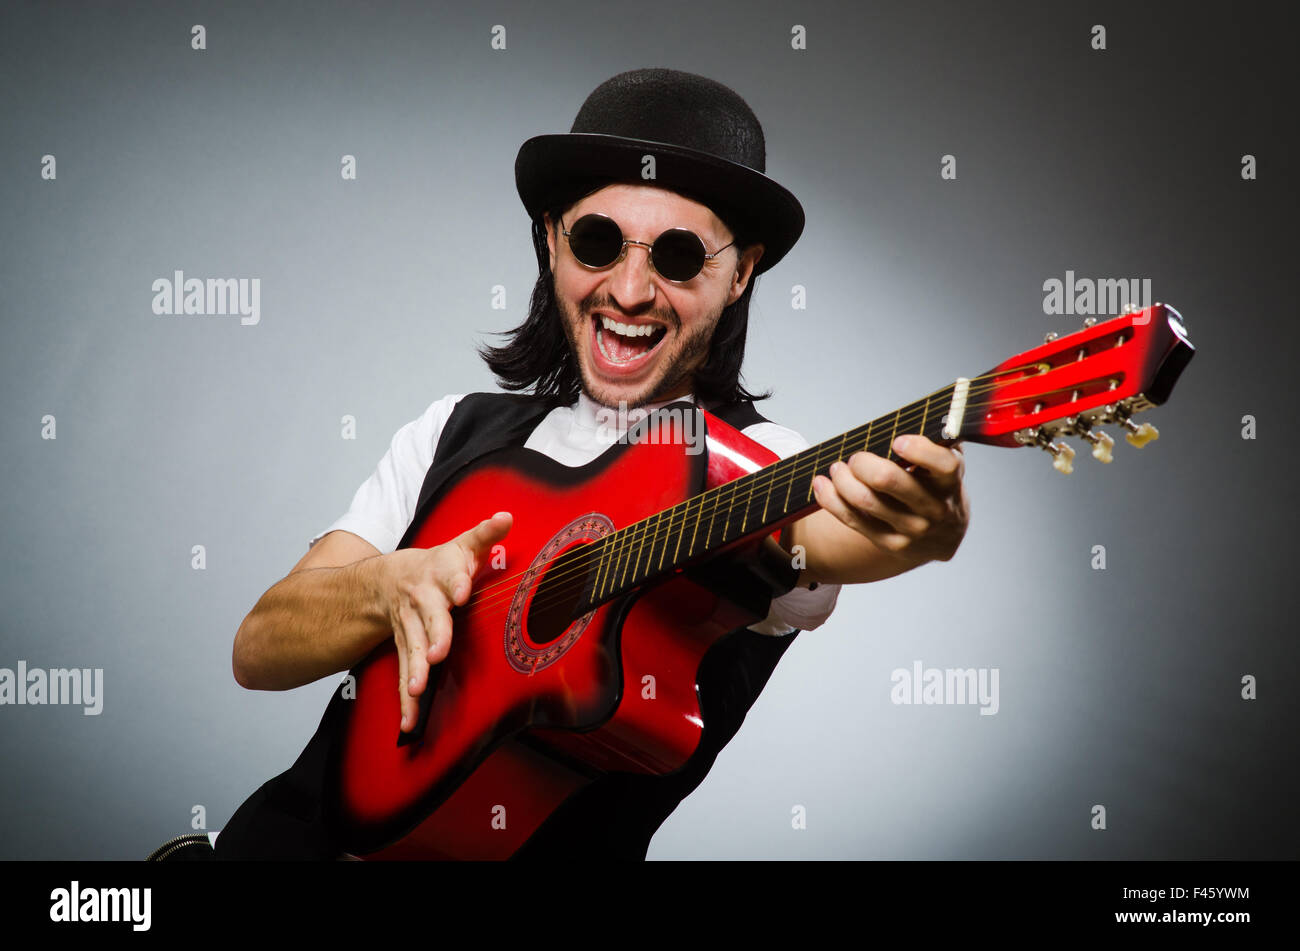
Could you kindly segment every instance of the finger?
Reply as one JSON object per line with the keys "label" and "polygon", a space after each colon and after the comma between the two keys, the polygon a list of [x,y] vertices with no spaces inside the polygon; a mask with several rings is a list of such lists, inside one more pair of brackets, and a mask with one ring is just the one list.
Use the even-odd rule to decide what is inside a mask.
{"label": "finger", "polygon": [[408,678],[408,658],[403,624],[399,618],[394,626],[394,638],[399,666],[398,684],[399,688],[399,710],[401,718],[400,730],[405,731],[409,728],[408,722],[409,696],[406,686]]}
{"label": "finger", "polygon": [[452,634],[452,620],[450,614],[451,605],[441,588],[431,585],[420,589],[420,598],[418,607],[427,639],[425,651],[425,660],[430,665],[440,663],[446,658],[450,646]]}
{"label": "finger", "polygon": [[412,637],[417,636],[415,632],[421,627],[421,623],[414,609],[406,605],[401,611],[400,620],[403,632],[403,644],[404,669],[399,686],[399,696],[402,718],[402,731],[408,731],[414,728],[418,712],[418,703],[411,691],[411,680],[413,675],[412,656],[410,645]]}
{"label": "finger", "polygon": [[893,451],[907,461],[921,468],[932,483],[946,494],[950,493],[961,480],[964,460],[960,451],[940,445],[921,435],[905,435],[896,438],[892,444]]}
{"label": "finger", "polygon": [[964,458],[961,453],[954,451],[957,458],[957,470],[953,476],[936,476],[923,467],[915,466],[913,474],[917,479],[935,498],[939,499],[946,505],[950,506],[957,501],[964,492]]}
{"label": "finger", "polygon": [[439,592],[446,600],[446,609],[465,604],[468,600],[472,587],[472,567],[469,563],[469,559],[458,546],[444,546],[440,551],[441,557],[434,575],[433,582]]}
{"label": "finger", "polygon": [[859,512],[847,503],[838,493],[833,482],[824,475],[817,475],[813,481],[813,491],[820,505],[849,528],[861,534],[884,551],[899,553],[911,543],[911,539],[894,531],[887,523]]}
{"label": "finger", "polygon": [[837,462],[830,467],[831,478],[837,492],[842,499],[861,514],[875,518],[886,523],[894,530],[910,538],[919,538],[929,530],[931,524],[929,520],[913,511],[908,510],[889,497],[875,493],[856,476],[848,464]]}
{"label": "finger", "polygon": [[505,537],[512,525],[512,515],[507,512],[499,512],[456,537],[452,543],[461,548],[468,560],[467,569],[472,576],[490,552],[491,548]]}
{"label": "finger", "polygon": [[898,464],[870,453],[861,452],[852,454],[846,463],[853,475],[878,495],[887,496],[897,510],[910,511],[933,522],[942,519],[946,510],[945,503],[912,474],[908,473]]}
{"label": "finger", "polygon": [[424,621],[419,604],[419,596],[414,590],[411,595],[411,604],[402,606],[400,614],[404,635],[407,664],[404,680],[408,694],[412,697],[419,697],[427,684],[428,662],[427,656],[429,647]]}

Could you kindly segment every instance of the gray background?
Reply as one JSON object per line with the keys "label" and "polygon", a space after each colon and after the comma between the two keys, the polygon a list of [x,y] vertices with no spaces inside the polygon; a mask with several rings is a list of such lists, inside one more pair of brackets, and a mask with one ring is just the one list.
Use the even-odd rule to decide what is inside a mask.
{"label": "gray background", "polygon": [[[745,370],[750,385],[777,389],[762,412],[818,441],[1078,325],[1042,312],[1042,282],[1055,276],[1150,277],[1156,297],[1180,308],[1199,352],[1168,405],[1150,416],[1163,438],[1140,453],[1121,443],[1109,468],[1081,456],[1074,477],[1056,475],[1043,453],[969,448],[972,527],[955,560],[845,592],[831,622],[798,637],[735,741],[653,840],[650,857],[1235,858],[1297,857],[1292,569],[1295,453],[1287,433],[1294,348],[1294,91],[1282,27],[1264,7],[1072,5],[661,3],[498,3],[473,11],[441,5],[300,4],[6,5],[0,16],[1,433],[4,521],[0,666],[103,667],[106,698],[99,718],[68,707],[0,706],[0,858],[136,858],[188,827],[196,803],[216,830],[260,783],[289,765],[313,731],[336,677],[285,694],[243,691],[230,675],[231,639],[246,612],[345,508],[398,429],[442,394],[493,387],[473,345],[521,319],[537,272],[511,170],[524,138],[567,129],[586,94],[617,71],[654,64],[700,72],[734,86],[766,125],[769,173],[804,202],[808,229],[788,258],[758,282]],[[262,320],[153,316],[151,282],[178,269],[194,277],[260,277]],[[931,667],[999,667],[1002,710],[890,704],[890,671],[918,660]],[[1242,154],[1258,156],[1259,181],[1240,180]],[[1107,25],[1108,50],[1089,49],[1091,24]],[[958,181],[939,180],[942,154],[957,156]],[[207,26],[208,50],[190,50],[191,24]],[[791,24],[807,26],[808,50],[790,50]],[[790,310],[791,285],[807,286],[808,311]],[[1259,700],[1239,698],[1242,675],[1258,676]],[[340,179],[341,155],[357,155],[359,179]],[[1089,569],[1092,545],[1107,545],[1108,570]],[[39,178],[44,153],[58,157],[57,182]],[[1258,416],[1259,439],[1239,438],[1245,413]],[[58,416],[57,441],[39,438],[45,413]],[[489,49],[495,23],[507,26],[507,51]],[[339,438],[344,413],[359,420],[356,441]],[[207,570],[190,569],[192,545],[207,546]],[[1095,803],[1108,807],[1108,829],[1089,828]],[[508,311],[490,308],[494,284],[507,287]],[[791,829],[792,806],[807,808],[807,830]]]}

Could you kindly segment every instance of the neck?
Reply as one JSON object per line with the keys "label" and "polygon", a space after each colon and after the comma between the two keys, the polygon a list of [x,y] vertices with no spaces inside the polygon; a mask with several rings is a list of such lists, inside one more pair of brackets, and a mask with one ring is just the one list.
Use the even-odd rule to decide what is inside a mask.
{"label": "neck", "polygon": [[571,562],[558,576],[570,578],[568,596],[574,598],[574,618],[640,585],[738,543],[756,539],[817,509],[812,487],[814,476],[827,473],[831,465],[863,450],[891,459],[893,439],[901,433],[919,433],[937,442],[952,443],[944,432],[946,415],[953,402],[954,385],[749,474],[710,489],[556,559]]}

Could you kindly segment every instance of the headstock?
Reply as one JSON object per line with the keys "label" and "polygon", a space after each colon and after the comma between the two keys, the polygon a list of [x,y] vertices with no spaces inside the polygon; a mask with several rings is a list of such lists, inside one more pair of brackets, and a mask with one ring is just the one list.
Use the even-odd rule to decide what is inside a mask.
{"label": "headstock", "polygon": [[1108,464],[1114,439],[1097,427],[1114,423],[1127,430],[1126,439],[1138,449],[1159,436],[1150,423],[1133,424],[1131,416],[1163,403],[1194,353],[1177,310],[1159,303],[1102,322],[1086,321],[1083,329],[1062,337],[1050,332],[1043,345],[1020,354],[968,382],[957,439],[1010,447],[1036,445],[1052,453],[1057,471],[1071,472],[1074,449],[1057,437],[1078,436],[1090,444],[1094,458]]}

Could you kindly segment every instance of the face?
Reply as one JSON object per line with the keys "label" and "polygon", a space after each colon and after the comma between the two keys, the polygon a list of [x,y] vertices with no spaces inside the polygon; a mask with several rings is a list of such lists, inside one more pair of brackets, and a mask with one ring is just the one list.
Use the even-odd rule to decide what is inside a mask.
{"label": "face", "polygon": [[[623,400],[629,408],[685,396],[691,392],[693,373],[706,360],[710,340],[723,309],[741,296],[763,251],[759,244],[740,254],[733,245],[705,264],[703,270],[688,282],[675,284],[657,274],[651,265],[649,248],[629,244],[621,261],[600,270],[590,270],[575,259],[558,221],[545,217],[557,300],[569,344],[579,364],[584,392],[596,402],[614,409]],[[729,244],[734,236],[707,206],[653,185],[613,184],[581,199],[561,216],[566,229],[587,213],[602,213],[617,222],[625,238],[651,243],[666,230],[683,226],[701,237],[709,254]]]}

